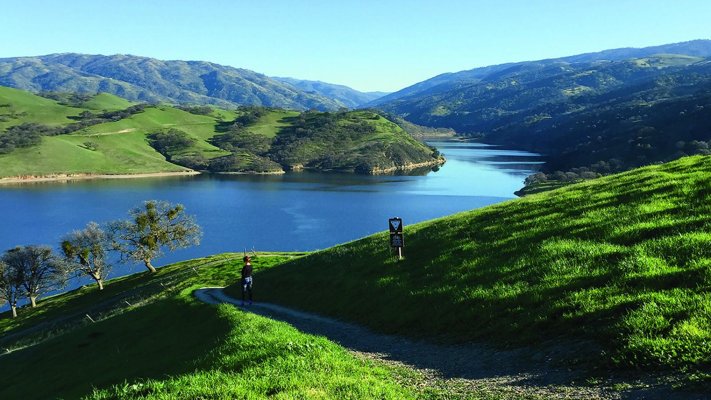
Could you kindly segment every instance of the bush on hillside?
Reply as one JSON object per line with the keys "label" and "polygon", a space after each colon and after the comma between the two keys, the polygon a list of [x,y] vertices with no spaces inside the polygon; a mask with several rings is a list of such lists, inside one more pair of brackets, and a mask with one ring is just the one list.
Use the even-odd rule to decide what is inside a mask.
{"label": "bush on hillside", "polygon": [[195,143],[195,139],[190,137],[183,131],[172,128],[167,131],[161,131],[152,133],[148,135],[149,143],[154,149],[166,157],[169,162],[175,153],[191,147]]}

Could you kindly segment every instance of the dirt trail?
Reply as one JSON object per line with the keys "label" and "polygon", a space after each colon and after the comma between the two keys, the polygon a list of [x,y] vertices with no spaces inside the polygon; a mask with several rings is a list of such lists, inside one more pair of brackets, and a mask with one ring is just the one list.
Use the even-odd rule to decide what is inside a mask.
{"label": "dirt trail", "polygon": [[[240,309],[286,322],[304,332],[323,336],[367,358],[378,359],[388,363],[404,365],[418,370],[426,376],[428,385],[452,388],[459,394],[474,393],[493,393],[534,398],[597,399],[642,398],[655,398],[649,393],[623,393],[606,388],[583,386],[586,378],[564,367],[552,365],[550,359],[526,350],[498,350],[478,344],[452,345],[441,345],[390,335],[379,334],[359,326],[312,314],[293,310],[273,304],[257,303]],[[227,303],[238,305],[239,301],[224,294],[221,288],[203,288],[195,292],[195,296],[202,301],[210,304]]]}

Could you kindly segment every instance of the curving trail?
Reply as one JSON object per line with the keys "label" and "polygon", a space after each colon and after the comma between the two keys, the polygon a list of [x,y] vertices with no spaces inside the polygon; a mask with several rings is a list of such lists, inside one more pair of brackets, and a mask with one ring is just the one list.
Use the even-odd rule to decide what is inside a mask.
{"label": "curving trail", "polygon": [[[483,394],[542,399],[628,399],[637,398],[652,399],[656,398],[663,399],[674,398],[676,393],[661,388],[643,387],[623,392],[612,390],[609,383],[601,387],[585,386],[586,376],[559,365],[554,365],[546,354],[525,349],[509,350],[500,350],[479,344],[443,345],[414,340],[397,336],[376,333],[360,326],[313,314],[294,310],[268,303],[256,303],[239,309],[286,322],[303,332],[323,336],[347,348],[359,356],[416,369],[426,377],[427,385],[451,389],[457,397]],[[221,287],[197,289],[194,293],[199,300],[210,304],[229,303],[239,306],[240,301],[224,294]],[[583,344],[578,350],[567,343],[565,352],[588,351]]]}

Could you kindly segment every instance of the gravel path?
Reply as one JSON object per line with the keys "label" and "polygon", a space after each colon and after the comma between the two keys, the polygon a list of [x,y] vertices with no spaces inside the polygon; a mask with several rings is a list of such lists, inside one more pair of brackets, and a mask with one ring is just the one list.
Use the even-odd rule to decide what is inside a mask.
{"label": "gravel path", "polygon": [[[479,344],[443,345],[414,340],[392,335],[379,334],[359,326],[320,316],[266,303],[256,303],[240,309],[289,323],[302,332],[323,336],[347,348],[359,356],[382,361],[386,363],[410,367],[422,373],[428,386],[445,388],[457,397],[471,395],[487,394],[502,398],[515,397],[549,399],[656,399],[677,398],[678,394],[656,387],[640,387],[622,392],[613,390],[607,384],[600,387],[585,386],[586,376],[559,365],[553,364],[551,355],[557,351],[555,345],[544,352],[533,352],[529,349],[509,350],[499,350]],[[202,301],[210,304],[227,303],[239,305],[239,301],[224,294],[221,288],[204,288],[195,291],[195,296]],[[560,351],[569,354],[590,350],[587,346],[558,345]]]}

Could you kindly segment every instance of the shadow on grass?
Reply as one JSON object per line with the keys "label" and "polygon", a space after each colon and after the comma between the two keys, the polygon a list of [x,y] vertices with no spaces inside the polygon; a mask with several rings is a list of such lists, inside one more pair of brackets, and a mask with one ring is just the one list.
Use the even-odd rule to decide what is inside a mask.
{"label": "shadow on grass", "polygon": [[[91,393],[94,387],[100,388],[140,378],[156,378],[197,370],[203,362],[199,362],[216,344],[223,340],[230,330],[230,323],[220,316],[215,308],[178,299],[167,299],[156,302],[127,313],[77,329],[69,335],[62,335],[33,346],[0,357],[0,367],[3,371],[4,384],[0,388],[0,399],[14,399],[77,398]],[[37,385],[37,376],[42,376],[42,385]]]}

